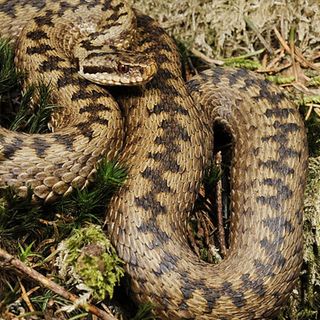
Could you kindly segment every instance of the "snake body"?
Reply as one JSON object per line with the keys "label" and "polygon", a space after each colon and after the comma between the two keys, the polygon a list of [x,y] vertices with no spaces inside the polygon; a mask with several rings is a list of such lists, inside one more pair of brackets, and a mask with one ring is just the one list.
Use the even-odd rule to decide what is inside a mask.
{"label": "snake body", "polygon": [[[71,12],[74,17],[79,12],[84,22],[91,10],[96,10],[120,26],[122,18],[135,19],[130,10],[116,1],[0,1],[0,19],[5,22],[1,34],[15,38],[23,26],[28,22],[18,39],[17,50],[18,60],[31,56],[30,63],[38,58],[38,67],[32,71],[38,73],[40,64],[43,77],[52,79],[52,84],[58,87],[61,104],[70,108],[76,108],[81,120],[73,116],[74,111],[54,116],[55,133],[44,135],[23,135],[0,128],[1,155],[0,180],[2,186],[12,185],[21,191],[30,184],[36,196],[47,199],[70,191],[76,180],[89,181],[99,155],[113,157],[120,152],[119,159],[129,168],[128,180],[112,200],[106,216],[105,228],[122,259],[131,278],[131,288],[137,301],[151,301],[162,319],[268,319],[276,313],[286,300],[298,275],[302,259],[302,201],[307,159],[306,140],[303,124],[295,107],[277,88],[249,71],[215,68],[201,73],[185,84],[182,78],[178,52],[172,40],[151,18],[136,12],[135,42],[129,45],[130,49],[146,54],[156,61],[158,71],[152,80],[142,85],[117,92],[117,101],[122,107],[125,118],[125,139],[122,147],[123,131],[121,116],[114,101],[106,91],[77,75],[79,70],[72,65],[73,58],[65,56],[58,58],[58,43],[42,44],[49,28],[58,34],[60,29],[57,19]],[[187,245],[186,224],[202,180],[204,169],[209,165],[212,152],[213,126],[216,122],[228,127],[233,139],[231,210],[232,215],[231,242],[227,257],[220,264],[212,265],[199,260]],[[22,41],[30,32],[34,32],[29,46]],[[73,34],[79,34],[70,26],[71,34],[64,43],[70,43]],[[91,42],[85,50],[96,50]],[[63,186],[61,190],[55,184]]]}
{"label": "snake body", "polygon": [[[0,158],[1,162],[0,173],[0,186],[14,186],[20,196],[26,196],[29,187],[33,190],[33,198],[51,201],[61,195],[66,195],[74,189],[83,187],[94,177],[96,163],[103,155],[113,159],[123,143],[123,121],[118,106],[107,91],[91,82],[92,78],[98,83],[119,84],[121,80],[123,85],[142,83],[155,73],[155,64],[150,62],[146,55],[136,57],[142,72],[138,73],[136,67],[132,73],[130,62],[134,63],[127,48],[132,40],[135,21],[132,11],[119,1],[113,1],[111,10],[109,2],[87,2],[71,1],[67,2],[43,1],[0,1],[0,18],[3,25],[0,35],[16,42],[16,57],[19,68],[29,73],[25,85],[40,79],[56,88],[53,98],[55,103],[62,108],[52,116],[51,125],[54,129],[54,133],[45,135],[29,135],[13,132],[0,128]],[[120,79],[116,72],[119,67],[124,68],[126,72]],[[104,76],[106,70],[105,60],[109,61],[108,74]],[[116,59],[111,49],[120,55]],[[96,67],[92,66],[92,59],[96,60]],[[92,76],[94,70],[96,77]]]}

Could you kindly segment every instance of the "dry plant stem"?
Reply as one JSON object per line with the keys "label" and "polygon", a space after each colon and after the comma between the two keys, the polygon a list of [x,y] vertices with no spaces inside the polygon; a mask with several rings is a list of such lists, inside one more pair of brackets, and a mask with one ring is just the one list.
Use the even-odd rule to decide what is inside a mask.
{"label": "dry plant stem", "polygon": [[314,108],[315,113],[320,117],[320,108],[319,107],[315,107],[317,108]]}
{"label": "dry plant stem", "polygon": [[[308,94],[310,94],[310,91],[306,86],[299,82],[295,82],[297,83],[292,83],[287,85],[291,85],[296,89],[301,92]],[[281,86],[283,87],[287,86],[285,85],[285,84]]]}
{"label": "dry plant stem", "polygon": [[[313,52],[312,61],[315,61],[320,58],[320,52],[315,52],[314,54]],[[319,68],[316,66],[320,64],[315,65],[317,64],[314,64],[317,69]]]}
{"label": "dry plant stem", "polygon": [[257,70],[256,71],[260,73],[269,73],[276,74],[282,71],[291,67],[292,66],[292,62],[288,62],[288,63],[283,64],[276,67],[272,67],[271,69],[268,65],[266,68],[260,68]]}
{"label": "dry plant stem", "polygon": [[[272,60],[271,58],[272,56],[271,55],[267,53],[263,55],[263,57],[261,61],[261,67],[255,71],[260,72],[273,72],[273,68],[274,68],[279,65],[279,61],[285,56],[284,50],[282,47],[281,49],[277,49],[273,54],[274,58]],[[270,58],[270,62],[269,60]]]}
{"label": "dry plant stem", "polygon": [[262,58],[261,63],[263,69],[266,69],[268,59],[268,55],[266,54],[264,54]]}
{"label": "dry plant stem", "polygon": [[307,68],[309,68],[319,71],[319,68],[313,63],[307,60],[303,55],[299,48],[295,46],[295,55],[304,62],[304,66]]}
{"label": "dry plant stem", "polygon": [[[306,66],[316,70],[319,70],[319,68],[315,65],[306,60],[302,55],[300,51],[299,50],[298,52],[296,47],[294,50],[294,56],[296,60],[304,66]],[[292,50],[291,49],[286,42],[279,32],[276,28],[273,28],[274,31],[276,36],[284,49],[285,49],[287,53],[291,55],[292,54]]]}
{"label": "dry plant stem", "polygon": [[196,243],[195,238],[194,238],[192,229],[190,225],[188,225],[188,238],[190,242],[191,248],[195,251],[196,255],[200,258],[200,251]]}
{"label": "dry plant stem", "polygon": [[[216,195],[217,193],[217,212],[218,228],[218,232],[220,247],[221,253],[223,257],[226,255],[227,249],[226,250],[225,234],[223,222],[222,198],[222,181],[220,178],[217,183],[216,190],[217,190]],[[215,157],[215,162],[220,172],[221,172],[221,168],[222,158],[221,152],[218,152]]]}
{"label": "dry plant stem", "polygon": [[314,108],[314,106],[312,103],[309,107],[305,117],[305,121],[307,121],[309,118]]}
{"label": "dry plant stem", "polygon": [[277,30],[275,26],[273,29],[275,33],[275,34],[283,48],[287,51],[288,54],[291,54],[291,52],[290,48],[283,37],[281,35],[278,30]]}
{"label": "dry plant stem", "polygon": [[313,110],[319,117],[320,115],[320,109],[318,104],[310,103],[311,104],[306,104],[306,107],[308,107],[308,110],[305,117],[305,121],[307,121],[311,115]]}
{"label": "dry plant stem", "polygon": [[197,50],[198,49],[193,48],[192,50],[191,48],[191,53],[198,58],[202,60],[211,65],[223,65],[224,63],[224,61],[213,59],[212,59],[208,57],[204,54]]}
{"label": "dry plant stem", "polygon": [[266,49],[270,54],[273,54],[273,50],[269,43],[267,42],[261,34],[260,32],[253,22],[248,18],[250,17],[244,16],[244,19],[246,23],[249,27],[251,29],[252,29],[259,39],[260,41]]}
{"label": "dry plant stem", "polygon": [[[21,272],[39,283],[43,286],[47,288],[66,299],[74,303],[78,302],[79,298],[75,295],[67,291],[62,287],[47,278],[38,272],[31,268],[27,266],[22,262],[4,250],[0,248],[0,261],[1,261],[10,265],[17,270]],[[116,320],[116,319],[109,310],[104,311],[88,303],[85,304],[79,304],[79,308],[80,307],[104,320]]]}
{"label": "dry plant stem", "polygon": [[292,66],[292,62],[288,62],[288,63],[283,64],[272,70],[273,73],[276,74],[282,71],[291,67]]}
{"label": "dry plant stem", "polygon": [[29,296],[20,280],[19,279],[19,283],[22,293],[21,298],[24,300],[28,307],[30,311],[30,312],[34,312],[35,311],[29,298]]}
{"label": "dry plant stem", "polygon": [[284,59],[285,53],[283,48],[279,49],[281,50],[278,50],[275,52],[276,56],[272,61],[268,64],[267,69],[272,69],[279,65],[279,61],[280,62],[283,57]]}
{"label": "dry plant stem", "polygon": [[290,42],[289,40],[290,48],[290,53],[292,61],[292,65],[295,79],[297,81],[299,81],[298,74],[298,68],[295,57],[295,50],[294,39],[290,37]]}

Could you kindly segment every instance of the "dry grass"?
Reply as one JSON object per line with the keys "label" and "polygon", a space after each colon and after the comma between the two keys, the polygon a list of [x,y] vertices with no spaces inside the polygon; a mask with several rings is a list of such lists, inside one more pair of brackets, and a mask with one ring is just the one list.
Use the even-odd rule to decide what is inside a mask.
{"label": "dry grass", "polygon": [[[319,0],[191,0],[156,1],[152,0],[135,0],[134,6],[159,21],[161,25],[190,51],[194,49],[204,55],[201,59],[207,62],[220,60],[224,58],[255,53],[260,49],[264,49],[264,53],[255,55],[251,58],[260,63],[259,71],[286,78],[275,78],[276,82],[282,83],[286,89],[295,89],[296,98],[303,100],[301,104],[307,116],[313,121],[308,140],[315,144],[314,152],[320,152],[317,141],[320,141],[320,125],[312,115],[320,114],[320,99],[310,97],[320,97],[320,71],[320,5]],[[295,292],[290,301],[290,307],[278,318],[279,320],[316,319],[315,311],[320,303],[319,255],[320,249],[320,227],[319,223],[320,211],[319,195],[320,191],[320,163],[319,158],[310,161],[310,173],[305,212],[305,257],[303,273],[299,288]],[[19,297],[16,301],[26,301],[25,306],[27,311],[33,312],[33,305],[40,305],[42,309],[47,303],[44,299],[48,296],[49,303],[46,312],[51,312],[50,307],[56,299],[51,292],[39,294],[38,300],[34,296],[39,287],[35,286],[27,292],[20,281],[10,294],[15,294]],[[23,250],[28,259],[33,259],[33,255]],[[39,319],[35,312],[32,319]],[[32,287],[32,283],[27,286]],[[11,296],[9,300],[14,300]]]}
{"label": "dry grass", "polygon": [[[288,40],[291,27],[295,25],[300,49],[308,56],[314,55],[314,49],[320,45],[320,9],[318,0],[267,0],[263,1],[257,0],[236,0],[232,1],[220,0],[177,0],[169,1],[137,0],[133,2],[135,7],[157,19],[166,30],[177,39],[180,40],[190,48],[194,47],[210,57],[227,57],[255,50],[262,47],[257,30],[271,47],[274,36],[272,29],[275,25],[280,30],[283,37]],[[251,24],[253,28],[247,25]]]}

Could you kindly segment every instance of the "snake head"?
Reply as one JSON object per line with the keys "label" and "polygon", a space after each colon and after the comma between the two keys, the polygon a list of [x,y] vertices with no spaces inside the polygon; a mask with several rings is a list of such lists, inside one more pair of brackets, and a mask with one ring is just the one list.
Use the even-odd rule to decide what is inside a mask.
{"label": "snake head", "polygon": [[79,60],[79,74],[86,79],[97,84],[113,86],[117,85],[122,86],[128,86],[141,85],[151,80],[157,71],[157,64],[151,57],[146,54],[138,53],[134,53],[130,51],[109,52],[99,51],[90,52],[85,58]]}

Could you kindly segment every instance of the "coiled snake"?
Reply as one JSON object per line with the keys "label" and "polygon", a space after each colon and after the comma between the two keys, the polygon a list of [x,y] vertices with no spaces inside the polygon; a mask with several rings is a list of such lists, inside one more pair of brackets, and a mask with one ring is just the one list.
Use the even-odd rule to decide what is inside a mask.
{"label": "coiled snake", "polygon": [[[139,301],[152,301],[161,319],[267,319],[277,312],[288,296],[298,275],[302,257],[302,200],[307,158],[305,131],[297,110],[274,86],[248,71],[214,68],[199,74],[185,85],[181,77],[179,56],[172,40],[152,19],[132,10],[122,1],[112,0],[18,1],[12,0],[0,1],[1,36],[11,38],[16,47],[17,64],[35,79],[40,76],[54,87],[56,103],[64,107],[54,115],[51,122],[55,132],[44,135],[25,135],[0,128],[0,187],[13,186],[23,196],[30,185],[35,197],[49,201],[87,183],[93,176],[96,163],[103,155],[111,159],[120,153],[119,159],[130,169],[128,179],[120,191],[112,200],[106,216],[106,229],[120,256],[125,261],[135,298]],[[217,122],[229,127],[234,143],[233,160],[231,173],[232,181],[232,241],[227,257],[218,265],[211,265],[199,260],[187,245],[186,222],[195,200],[205,168],[210,162],[213,138],[212,127]],[[141,85],[122,89],[117,98],[125,116],[125,131],[122,113],[106,89],[91,82],[132,84],[132,79]],[[119,51],[120,59],[113,56],[113,50]]]}

